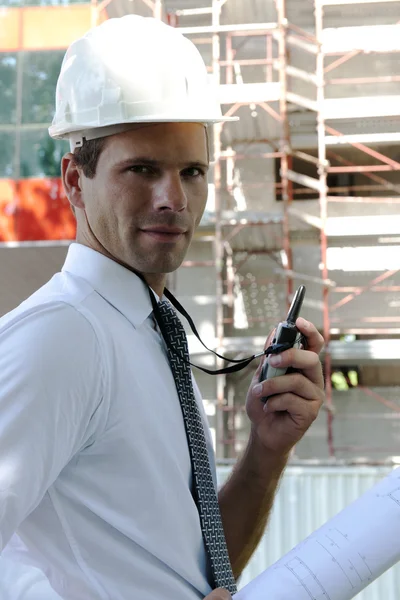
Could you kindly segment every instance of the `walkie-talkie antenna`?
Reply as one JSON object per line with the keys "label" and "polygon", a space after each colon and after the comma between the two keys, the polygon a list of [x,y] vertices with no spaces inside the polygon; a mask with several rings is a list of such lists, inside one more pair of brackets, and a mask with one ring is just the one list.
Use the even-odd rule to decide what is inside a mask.
{"label": "walkie-talkie antenna", "polygon": [[305,286],[300,286],[296,292],[291,304],[287,317],[286,322],[295,324],[300,312],[302,305],[306,289]]}

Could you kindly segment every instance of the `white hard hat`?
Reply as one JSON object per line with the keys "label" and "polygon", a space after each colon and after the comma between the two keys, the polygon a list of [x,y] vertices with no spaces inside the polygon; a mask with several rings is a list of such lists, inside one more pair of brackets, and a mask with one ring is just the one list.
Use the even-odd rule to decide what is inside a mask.
{"label": "white hard hat", "polygon": [[94,139],[129,129],[129,124],[167,122],[198,122],[208,124],[237,119],[233,117],[223,117],[218,99],[216,86],[211,83],[203,60],[195,45],[176,30],[157,19],[130,15],[108,20],[71,44],[64,58],[56,88],[56,111],[49,133],[52,138],[70,138],[71,148],[82,146],[83,140]]}

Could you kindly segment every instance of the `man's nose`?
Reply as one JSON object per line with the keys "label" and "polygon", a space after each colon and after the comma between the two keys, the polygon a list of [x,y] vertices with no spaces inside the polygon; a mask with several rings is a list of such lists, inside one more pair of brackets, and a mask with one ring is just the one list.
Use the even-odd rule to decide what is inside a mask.
{"label": "man's nose", "polygon": [[157,183],[153,202],[155,210],[170,210],[176,212],[184,210],[187,206],[187,199],[180,173],[171,173],[165,174],[163,178]]}

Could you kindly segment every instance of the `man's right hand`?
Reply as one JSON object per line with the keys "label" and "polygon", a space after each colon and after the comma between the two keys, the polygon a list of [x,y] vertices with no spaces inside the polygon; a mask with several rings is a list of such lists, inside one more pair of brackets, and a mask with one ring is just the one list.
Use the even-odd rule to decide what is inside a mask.
{"label": "man's right hand", "polygon": [[226,590],[222,588],[218,588],[212,592],[206,597],[205,596],[204,600],[232,600],[232,597],[230,593]]}

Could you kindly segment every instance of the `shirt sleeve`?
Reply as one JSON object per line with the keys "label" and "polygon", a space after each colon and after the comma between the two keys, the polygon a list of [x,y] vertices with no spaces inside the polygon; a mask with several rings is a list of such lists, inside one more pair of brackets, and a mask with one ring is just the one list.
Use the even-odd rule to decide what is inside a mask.
{"label": "shirt sleeve", "polygon": [[28,313],[17,314],[0,322],[0,553],[20,524],[37,506],[46,492],[72,457],[92,441],[104,421],[104,400],[105,378],[98,339],[90,322],[72,306],[61,302],[56,302],[29,309]]}

